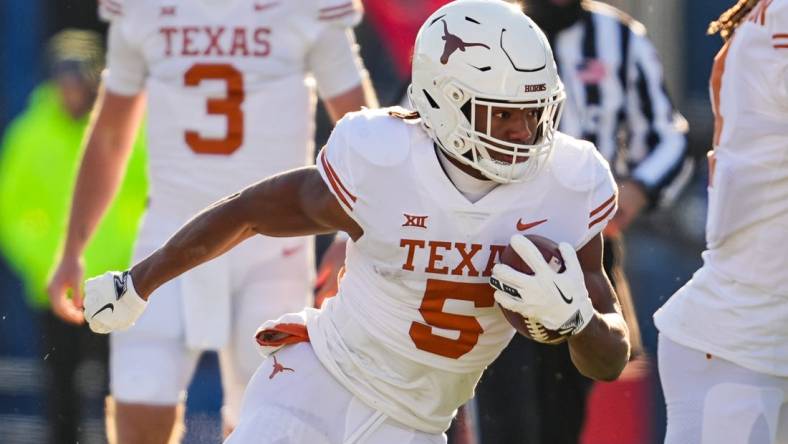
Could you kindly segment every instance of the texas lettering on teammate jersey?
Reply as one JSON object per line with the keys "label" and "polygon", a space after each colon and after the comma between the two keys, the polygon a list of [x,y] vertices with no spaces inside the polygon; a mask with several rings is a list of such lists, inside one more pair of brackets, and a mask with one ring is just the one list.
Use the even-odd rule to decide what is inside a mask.
{"label": "texas lettering on teammate jersey", "polygon": [[266,27],[258,27],[251,29],[244,27],[237,27],[229,29],[223,26],[199,26],[166,26],[159,28],[159,32],[164,38],[164,45],[163,56],[170,57],[177,55],[184,57],[220,56],[235,57],[265,57],[271,54],[271,44],[269,40],[271,29]]}
{"label": "texas lettering on teammate jersey", "polygon": [[[473,204],[454,187],[443,171],[432,141],[418,125],[389,116],[386,110],[370,110],[348,115],[339,122],[325,148],[319,153],[317,165],[328,187],[345,210],[364,230],[363,236],[347,248],[346,269],[337,298],[328,301],[323,310],[308,322],[310,340],[319,358],[336,377],[349,381],[356,394],[372,404],[387,403],[387,412],[397,412],[397,419],[422,430],[444,431],[455,409],[469,398],[482,370],[498,355],[514,333],[497,308],[488,282],[491,269],[515,232],[538,234],[579,248],[601,231],[616,210],[616,188],[608,166],[592,145],[558,133],[553,155],[541,174],[527,182],[501,185]],[[371,380],[362,376],[372,368],[392,370]],[[418,399],[432,399],[427,404]]]}

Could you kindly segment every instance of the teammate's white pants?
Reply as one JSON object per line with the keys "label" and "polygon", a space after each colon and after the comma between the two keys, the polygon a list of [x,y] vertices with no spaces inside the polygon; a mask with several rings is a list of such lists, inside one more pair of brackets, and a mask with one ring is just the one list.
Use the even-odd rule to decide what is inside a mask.
{"label": "teammate's white pants", "polygon": [[747,369],[731,362],[679,344],[660,334],[658,349],[658,363],[660,376],[667,406],[667,430],[665,444],[788,444],[788,378],[769,375]]}
{"label": "teammate's white pants", "polygon": [[265,360],[260,366],[247,387],[244,397],[239,424],[228,438],[226,444],[392,444],[446,444],[446,436],[420,432],[389,418],[382,413],[364,404],[337,382],[318,360],[309,343],[299,343],[284,348]]}

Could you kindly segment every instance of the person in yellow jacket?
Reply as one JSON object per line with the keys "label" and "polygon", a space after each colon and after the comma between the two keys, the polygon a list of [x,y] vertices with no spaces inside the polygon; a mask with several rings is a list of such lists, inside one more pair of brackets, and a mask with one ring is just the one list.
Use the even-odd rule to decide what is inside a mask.
{"label": "person in yellow jacket", "polygon": [[[100,372],[106,375],[108,337],[92,335],[85,326],[68,324],[51,313],[46,290],[47,280],[60,255],[68,219],[70,201],[83,151],[83,136],[89,124],[90,109],[96,95],[103,62],[103,51],[100,35],[89,31],[65,30],[55,35],[48,44],[49,79],[33,90],[26,109],[12,121],[3,137],[0,157],[0,252],[24,285],[23,292],[29,304],[37,314],[42,328],[42,357],[47,373],[47,419],[49,441],[53,443],[72,443],[80,441],[81,407],[87,406],[78,393],[77,369],[90,360],[100,365]],[[138,136],[121,190],[85,253],[85,271],[90,276],[109,269],[122,269],[128,266],[136,233],[147,195],[146,153]],[[100,390],[106,395],[109,387],[105,378]]]}

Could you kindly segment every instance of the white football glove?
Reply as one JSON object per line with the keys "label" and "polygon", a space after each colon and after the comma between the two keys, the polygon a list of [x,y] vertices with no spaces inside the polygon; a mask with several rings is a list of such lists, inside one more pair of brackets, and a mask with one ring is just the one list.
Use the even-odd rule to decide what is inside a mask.
{"label": "white football glove", "polygon": [[568,243],[559,243],[559,249],[566,268],[562,274],[550,267],[534,244],[524,236],[518,234],[512,237],[511,244],[515,251],[529,266],[534,272],[533,276],[520,272],[505,264],[496,264],[493,268],[490,283],[496,290],[494,294],[495,300],[506,309],[537,320],[549,329],[565,333],[578,334],[592,318],[594,309],[585,286],[583,274],[575,251]]}
{"label": "white football glove", "polygon": [[84,317],[93,332],[104,334],[114,331],[127,328],[133,325],[146,308],[147,302],[138,295],[134,288],[130,273],[126,272],[109,272],[85,281]]}

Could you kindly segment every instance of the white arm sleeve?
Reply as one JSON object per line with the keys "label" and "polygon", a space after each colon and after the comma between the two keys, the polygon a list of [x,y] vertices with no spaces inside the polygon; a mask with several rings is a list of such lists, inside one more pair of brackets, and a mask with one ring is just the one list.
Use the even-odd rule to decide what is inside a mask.
{"label": "white arm sleeve", "polygon": [[105,87],[109,91],[117,94],[129,96],[139,93],[144,87],[147,71],[147,66],[143,54],[128,41],[122,30],[122,23],[119,19],[111,23],[109,30],[107,60],[107,67],[103,75]]}
{"label": "white arm sleeve", "polygon": [[368,76],[359,55],[359,47],[356,43],[354,34],[350,28],[342,28],[329,26],[320,34],[307,54],[307,70],[311,72],[316,79],[319,93],[322,99],[329,99],[347,91],[360,84],[363,77]]}

